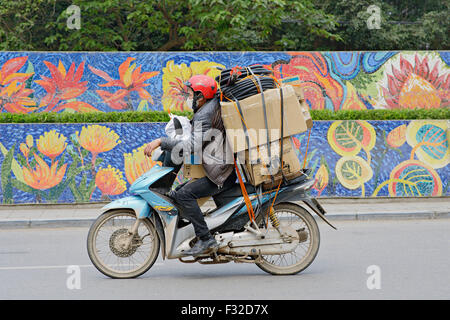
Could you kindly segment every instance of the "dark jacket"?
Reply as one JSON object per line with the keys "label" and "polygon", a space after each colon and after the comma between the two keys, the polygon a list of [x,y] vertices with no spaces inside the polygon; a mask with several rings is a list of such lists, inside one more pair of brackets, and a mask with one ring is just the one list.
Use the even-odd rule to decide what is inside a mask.
{"label": "dark jacket", "polygon": [[[192,135],[190,140],[186,141],[182,141],[165,137],[161,137],[161,149],[170,151],[181,142],[183,150],[190,150],[193,154],[198,155],[201,150],[202,157],[202,163],[207,177],[217,185],[221,187],[225,181],[234,170],[233,155],[225,140],[225,135],[221,118],[216,115],[220,112],[219,98],[215,97],[207,102],[195,112],[191,121],[192,129]],[[211,129],[218,128],[220,130],[211,131]],[[220,119],[220,124],[216,123],[218,118]],[[213,140],[211,134],[215,134]],[[222,134],[217,135],[218,131]]]}

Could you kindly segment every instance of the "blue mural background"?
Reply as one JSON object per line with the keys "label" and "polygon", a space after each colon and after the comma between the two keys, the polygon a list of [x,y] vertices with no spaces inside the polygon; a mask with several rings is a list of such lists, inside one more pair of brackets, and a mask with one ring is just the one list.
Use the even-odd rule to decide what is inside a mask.
{"label": "blue mural background", "polygon": [[[424,158],[418,159],[418,149],[409,137],[419,137],[420,128],[436,127],[448,131],[448,121],[420,121],[315,121],[311,133],[306,165],[313,170],[312,176],[316,181],[312,195],[323,197],[413,196],[433,196],[450,196],[448,177],[450,173],[450,168],[448,164],[448,137],[445,133],[442,145],[446,148],[441,158],[428,161]],[[165,123],[104,123],[100,124],[0,124],[0,139],[2,170],[2,190],[0,197],[1,203],[21,203],[52,202],[65,203],[78,202],[70,188],[66,186],[56,199],[39,198],[28,189],[18,188],[11,181],[17,179],[13,165],[8,173],[4,169],[8,151],[15,147],[10,163],[16,162],[16,170],[22,171],[25,165],[19,158],[23,157],[22,144],[32,137],[32,145],[39,145],[39,139],[54,130],[57,134],[52,136],[55,141],[64,136],[67,144],[59,155],[54,159],[68,165],[64,176],[55,188],[61,185],[70,178],[68,172],[74,157],[68,151],[77,152],[70,137],[78,132],[78,142],[82,145],[80,149],[84,149],[83,140],[91,138],[100,145],[110,138],[120,142],[110,150],[99,153],[100,162],[96,164],[93,172],[88,165],[84,173],[77,174],[74,178],[76,186],[81,183],[84,174],[87,180],[83,182],[87,185],[103,170],[112,167],[117,174],[107,176],[109,185],[105,187],[104,182],[96,180],[93,191],[87,201],[100,201],[119,198],[127,195],[131,176],[137,176],[142,173],[137,168],[143,167],[144,159],[142,146],[156,138],[164,135]],[[360,136],[361,143],[368,145],[368,153],[362,152],[350,155],[342,155],[338,144],[333,139],[334,132],[339,132],[339,127],[358,125],[366,127],[366,135]],[[421,170],[421,176],[426,175],[425,180],[411,180],[418,185],[410,189],[391,187],[394,191],[388,190],[395,182],[389,182],[395,168],[403,163],[409,168]],[[340,174],[345,171],[345,166],[339,167],[339,161],[347,160],[347,165],[368,167],[359,173],[362,184],[357,178]],[[294,140],[298,157],[302,163],[307,141],[307,133],[295,135]],[[53,164],[46,155],[45,146],[40,148],[43,152],[36,151],[49,167]],[[118,194],[106,194],[112,187],[124,185]],[[101,139],[95,135],[94,127],[98,129],[107,129]],[[134,165],[125,165],[126,154],[132,155]],[[5,188],[11,188],[11,200],[5,197]],[[87,165],[93,157],[89,153],[84,160]],[[88,133],[87,138],[82,136],[83,127]],[[37,169],[38,163],[30,164],[31,169]],[[180,175],[178,183],[184,178]],[[434,142],[438,135],[433,135]]]}
{"label": "blue mural background", "polygon": [[[391,51],[301,52],[0,52],[0,111],[14,113],[59,112],[118,112],[130,110],[188,110],[181,91],[183,82],[196,74],[206,74],[215,77],[221,72],[216,67],[227,68],[260,64],[273,71],[275,78],[297,76],[304,93],[305,102],[313,109],[342,110],[441,108],[450,108],[450,72],[449,51]],[[137,176],[154,164],[144,157],[142,151],[144,144],[163,134],[164,123],[107,123],[99,125],[79,124],[0,124],[1,192],[0,203],[68,202],[97,201],[117,198],[128,194],[126,189]],[[320,197],[419,196],[449,196],[449,138],[448,121],[423,121],[316,121],[312,130],[306,166],[312,167],[315,183],[312,193]],[[302,162],[306,144],[306,133],[294,137],[298,157]]]}

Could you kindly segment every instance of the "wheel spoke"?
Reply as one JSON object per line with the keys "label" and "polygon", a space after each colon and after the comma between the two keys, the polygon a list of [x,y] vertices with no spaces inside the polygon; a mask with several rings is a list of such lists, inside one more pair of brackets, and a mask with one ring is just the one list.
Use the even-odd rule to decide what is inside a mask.
{"label": "wheel spoke", "polygon": [[[124,274],[135,272],[145,266],[155,255],[155,237],[153,228],[150,228],[148,223],[142,221],[131,243],[131,246],[125,249],[125,244],[129,239],[128,231],[133,227],[136,219],[132,213],[115,213],[108,217],[97,228],[93,237],[94,253],[101,269],[105,269],[109,272]],[[139,234],[145,234],[141,238]]]}
{"label": "wheel spoke", "polygon": [[300,265],[309,255],[312,247],[311,238],[311,230],[309,225],[307,221],[294,211],[288,210],[277,210],[275,207],[275,213],[282,226],[286,227],[290,227],[296,230],[302,230],[307,233],[307,240],[303,242],[297,244],[294,250],[288,253],[275,255],[263,255],[262,257],[265,262],[275,267],[283,269],[284,268],[291,268],[296,265]]}

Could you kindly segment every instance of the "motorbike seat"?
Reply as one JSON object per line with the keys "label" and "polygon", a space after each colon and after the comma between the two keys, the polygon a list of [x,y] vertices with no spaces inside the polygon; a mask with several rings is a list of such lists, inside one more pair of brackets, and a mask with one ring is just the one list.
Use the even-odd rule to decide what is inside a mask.
{"label": "motorbike seat", "polygon": [[[213,196],[213,199],[217,207],[218,208],[226,204],[236,198],[242,196],[242,193],[241,188],[239,183],[235,183],[232,187],[226,189],[216,195]],[[244,183],[245,186],[248,194],[255,193],[256,191],[254,186],[248,183]]]}

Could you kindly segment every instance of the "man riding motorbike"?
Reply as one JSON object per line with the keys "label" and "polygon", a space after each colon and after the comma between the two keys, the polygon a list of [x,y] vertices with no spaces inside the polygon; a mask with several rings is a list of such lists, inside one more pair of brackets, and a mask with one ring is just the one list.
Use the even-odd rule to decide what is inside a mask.
{"label": "man riding motorbike", "polygon": [[[186,184],[169,194],[175,201],[182,206],[185,217],[192,222],[198,240],[194,246],[184,254],[195,256],[208,252],[218,246],[217,242],[211,234],[204,219],[203,214],[196,199],[215,195],[223,190],[233,186],[236,180],[236,174],[234,168],[233,161],[225,158],[233,154],[227,150],[227,145],[223,142],[225,138],[225,131],[221,116],[219,100],[217,96],[217,84],[214,78],[204,75],[194,75],[185,84],[185,89],[188,96],[186,102],[192,109],[194,113],[191,123],[192,127],[191,139],[185,141],[164,137],[154,140],[145,147],[144,154],[150,157],[153,150],[159,147],[168,154],[175,150],[194,151],[194,156],[201,154],[201,159],[206,176]],[[178,171],[181,165],[177,165],[174,171]],[[165,164],[168,162],[166,158]]]}

